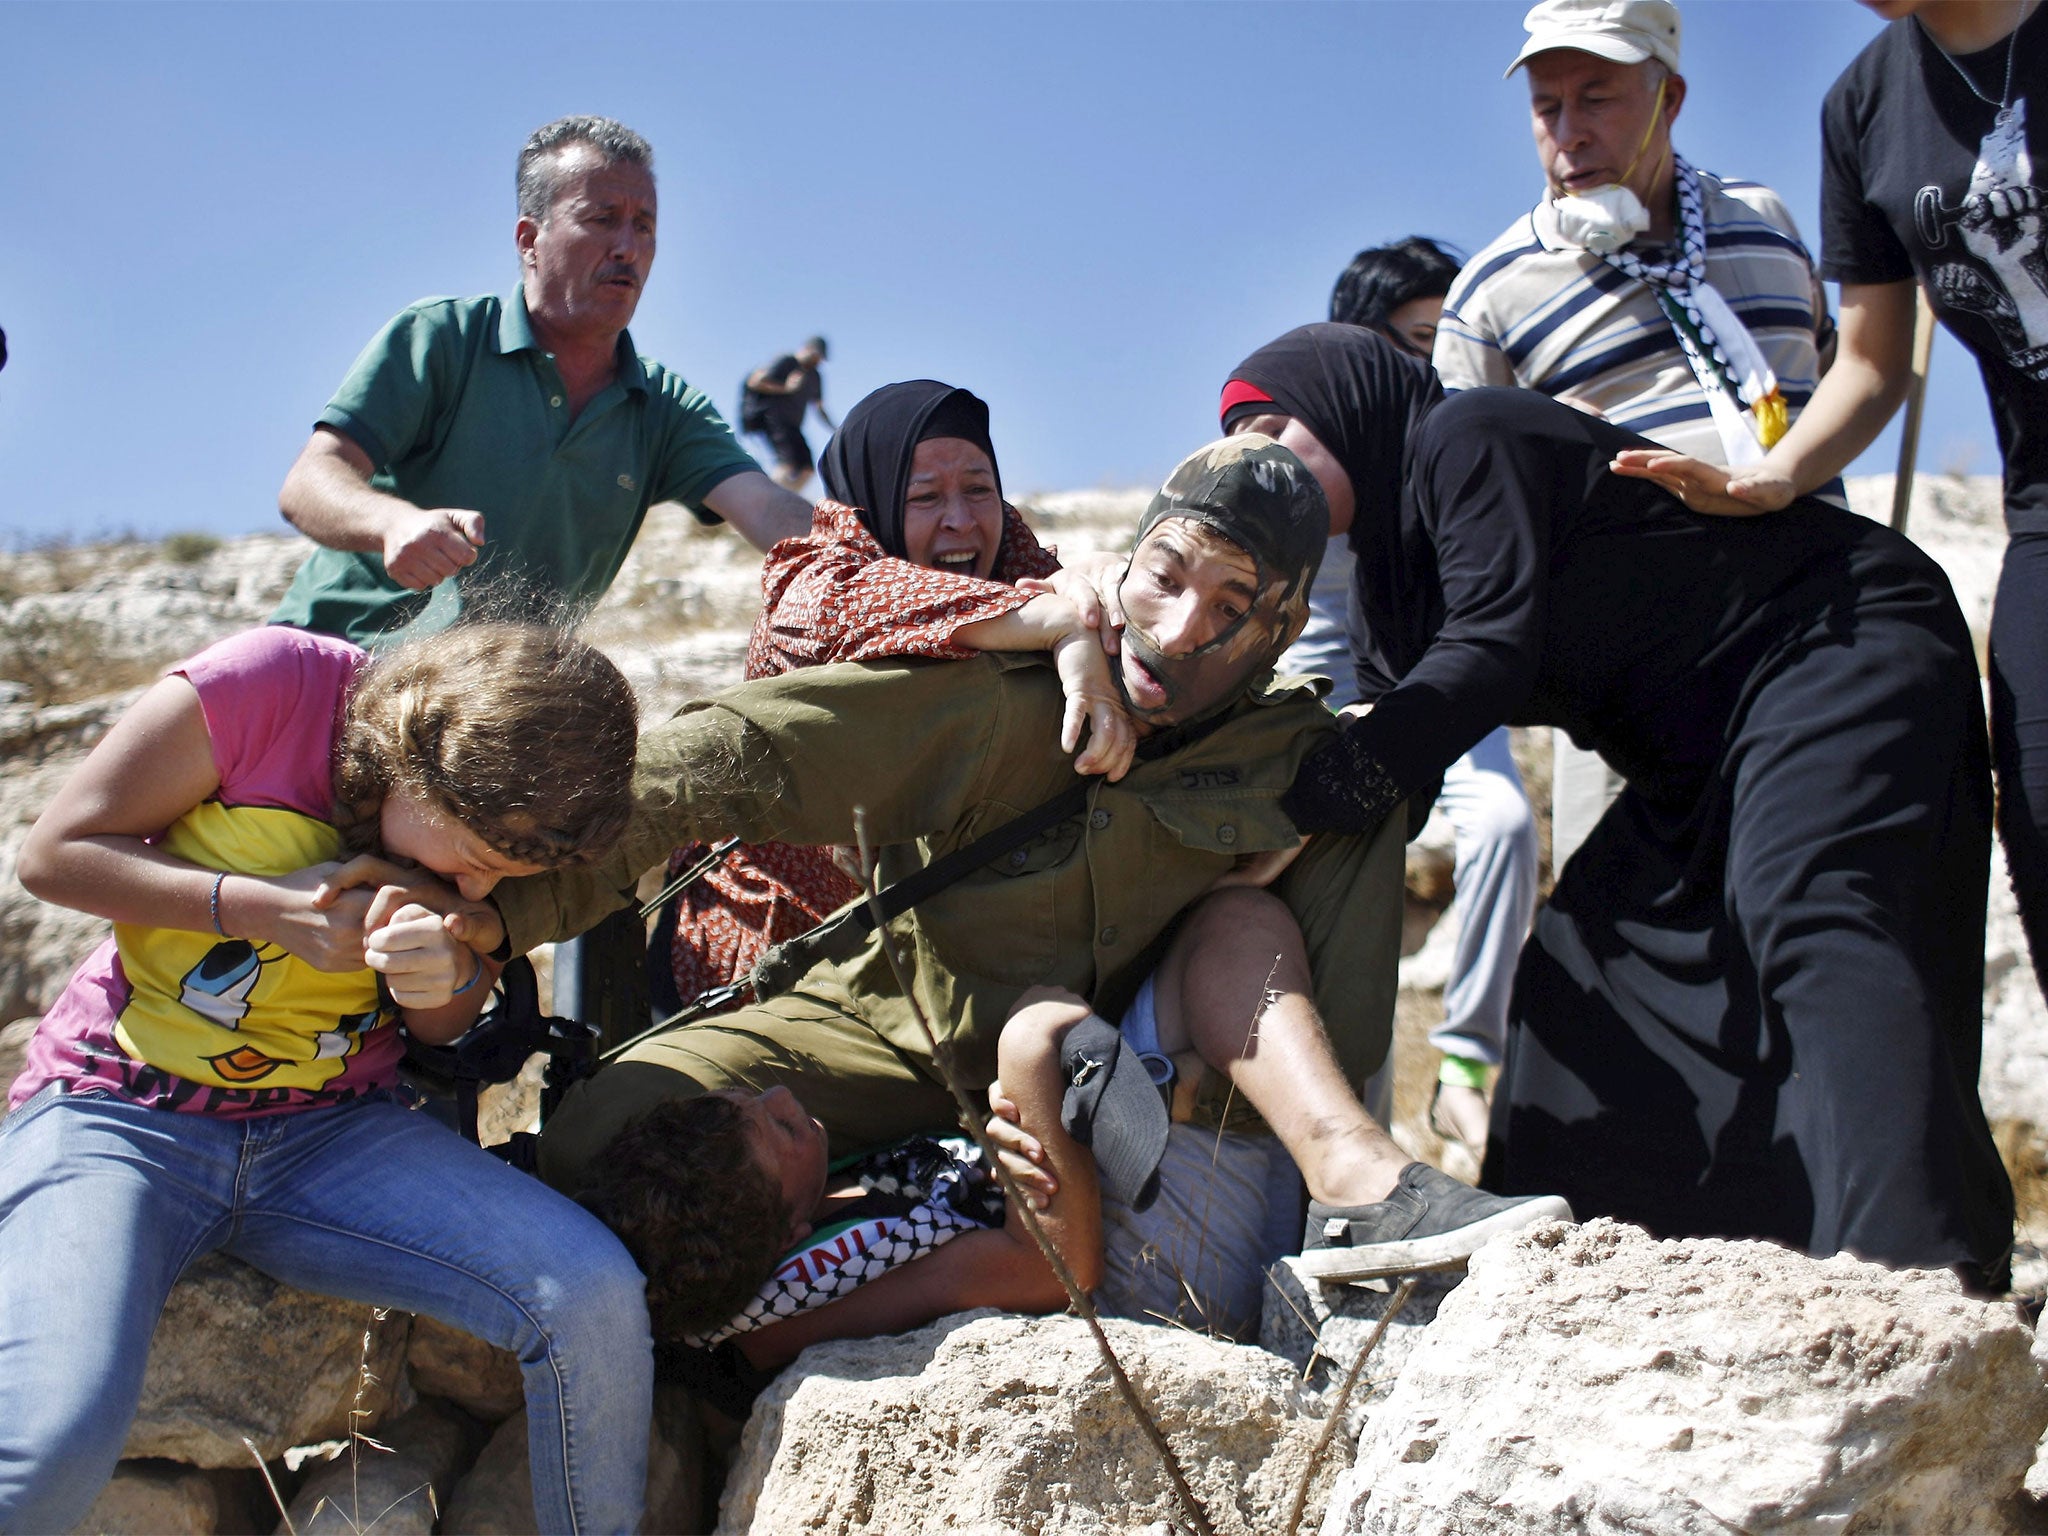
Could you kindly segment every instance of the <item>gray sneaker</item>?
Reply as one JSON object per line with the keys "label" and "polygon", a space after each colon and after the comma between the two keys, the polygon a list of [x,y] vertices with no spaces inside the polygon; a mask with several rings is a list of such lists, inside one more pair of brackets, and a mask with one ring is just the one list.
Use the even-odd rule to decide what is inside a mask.
{"label": "gray sneaker", "polygon": [[1470,1255],[1493,1237],[1546,1222],[1573,1220],[1569,1205],[1561,1196],[1502,1197],[1483,1193],[1422,1162],[1406,1165],[1392,1194],[1384,1201],[1361,1206],[1333,1207],[1310,1200],[1300,1267],[1310,1275],[1327,1282],[1353,1281],[1395,1274],[1463,1267]]}

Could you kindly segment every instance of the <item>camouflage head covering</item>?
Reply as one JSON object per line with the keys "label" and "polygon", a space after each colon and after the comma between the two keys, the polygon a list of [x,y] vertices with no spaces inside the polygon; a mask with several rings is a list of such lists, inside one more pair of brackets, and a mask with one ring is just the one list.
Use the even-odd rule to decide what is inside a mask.
{"label": "camouflage head covering", "polygon": [[1305,625],[1309,610],[1309,592],[1328,540],[1328,505],[1319,483],[1296,455],[1269,437],[1244,433],[1206,445],[1181,462],[1149,505],[1138,527],[1137,550],[1160,524],[1174,518],[1197,524],[1240,548],[1254,564],[1253,601],[1222,633],[1192,651],[1173,656],[1164,654],[1135,618],[1127,618],[1124,645],[1167,692],[1168,703],[1150,711],[1125,697],[1135,717],[1155,723],[1182,723],[1209,714],[1232,701],[1276,661]]}

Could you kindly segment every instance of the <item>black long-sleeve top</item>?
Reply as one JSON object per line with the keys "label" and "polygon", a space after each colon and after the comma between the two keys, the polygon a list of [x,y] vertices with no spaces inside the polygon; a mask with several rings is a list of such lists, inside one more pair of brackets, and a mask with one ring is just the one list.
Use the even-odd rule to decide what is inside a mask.
{"label": "black long-sleeve top", "polygon": [[1612,455],[1646,440],[1528,391],[1477,388],[1426,404],[1406,431],[1398,493],[1360,501],[1352,531],[1363,632],[1354,638],[1362,692],[1376,707],[1301,771],[1287,806],[1303,830],[1374,827],[1401,799],[1432,784],[1458,756],[1500,723],[1558,725],[1611,762],[1638,790],[1679,807],[1690,802],[1721,751],[1751,675],[1787,645],[1853,642],[1855,608],[1866,601],[1902,601],[1947,630],[1962,623],[1944,576],[1914,545],[1863,518],[1808,499],[1765,517],[1734,518],[1697,515],[1649,482],[1611,474]]}

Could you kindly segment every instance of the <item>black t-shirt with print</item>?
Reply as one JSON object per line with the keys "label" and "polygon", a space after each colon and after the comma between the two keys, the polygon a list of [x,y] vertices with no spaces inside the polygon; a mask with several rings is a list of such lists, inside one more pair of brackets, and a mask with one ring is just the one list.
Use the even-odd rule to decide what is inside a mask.
{"label": "black t-shirt with print", "polygon": [[[1950,62],[1911,18],[1891,23],[1830,87],[1823,112],[1822,276],[1849,285],[1920,278],[1939,318],[1977,356],[2004,459],[2008,527],[2015,531],[2048,531],[2048,190],[2048,178],[2031,163],[2036,146],[2048,153],[2048,6],[2041,6],[2011,38]],[[2010,114],[2001,125],[1999,108],[1971,92],[1956,65],[1994,102],[2004,90],[2009,41],[2014,43]]]}

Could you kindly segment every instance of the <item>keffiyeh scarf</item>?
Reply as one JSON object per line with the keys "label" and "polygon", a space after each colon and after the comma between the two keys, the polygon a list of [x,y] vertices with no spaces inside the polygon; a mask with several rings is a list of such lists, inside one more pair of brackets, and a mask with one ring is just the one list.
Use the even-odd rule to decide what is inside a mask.
{"label": "keffiyeh scarf", "polygon": [[1705,271],[1706,242],[1702,196],[1696,172],[1684,158],[1673,153],[1681,238],[1676,260],[1648,263],[1625,247],[1601,258],[1626,274],[1649,285],[1670,322],[1683,353],[1706,395],[1730,468],[1755,462],[1786,433],[1790,414],[1771,367],[1739,318],[1707,279]]}

